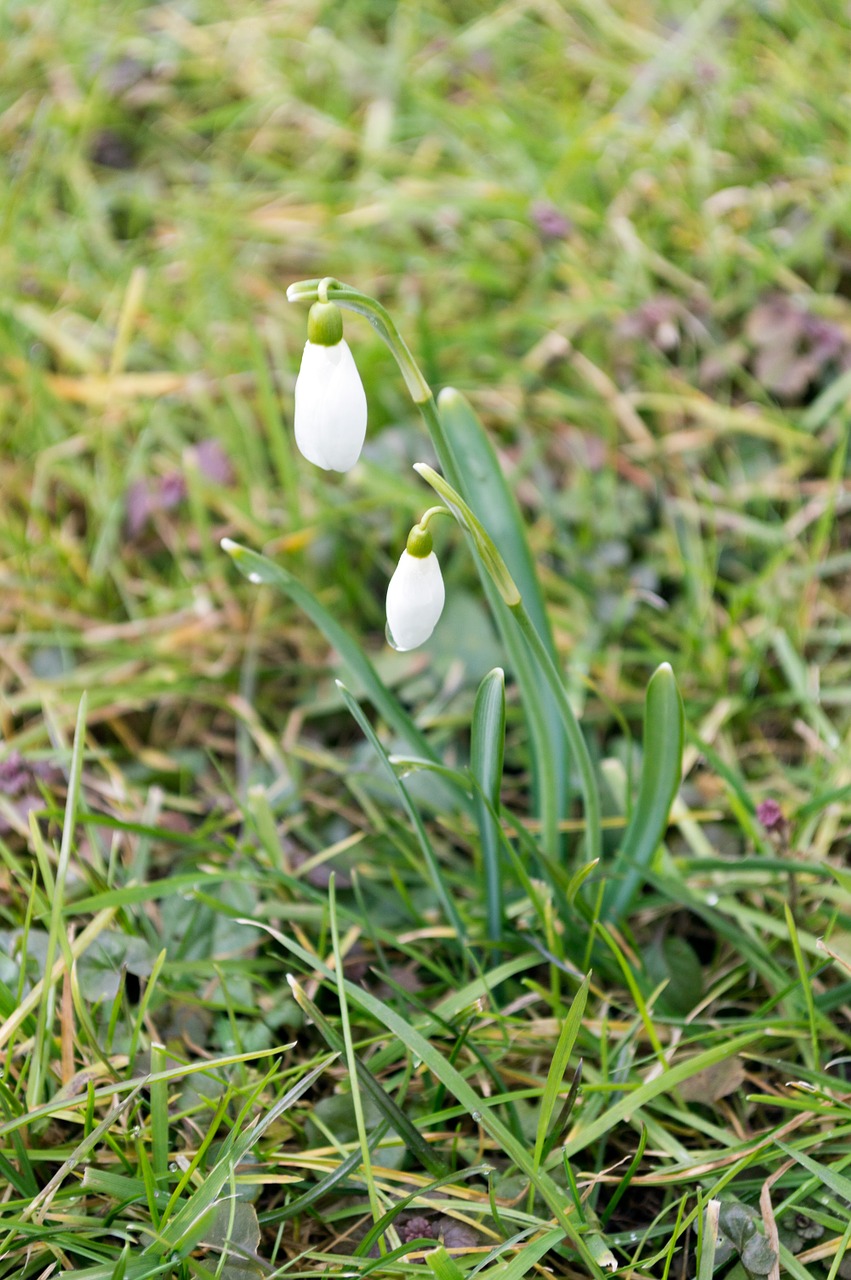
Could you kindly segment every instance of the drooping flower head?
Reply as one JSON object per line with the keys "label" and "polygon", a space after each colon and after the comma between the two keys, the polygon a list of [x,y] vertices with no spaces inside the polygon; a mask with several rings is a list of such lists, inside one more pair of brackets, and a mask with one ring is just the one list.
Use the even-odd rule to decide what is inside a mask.
{"label": "drooping flower head", "polygon": [[308,337],[295,387],[295,438],[299,450],[309,461],[326,470],[347,471],[357,463],[364,442],[367,420],[366,395],[351,352],[343,336],[342,313],[334,303],[320,300],[312,306],[308,318]]}
{"label": "drooping flower head", "polygon": [[408,651],[421,645],[430,637],[441,615],[445,599],[445,589],[439,564],[433,549],[432,536],[425,524],[428,514],[410,530],[407,543],[389,583],[386,597],[387,639],[398,651]]}

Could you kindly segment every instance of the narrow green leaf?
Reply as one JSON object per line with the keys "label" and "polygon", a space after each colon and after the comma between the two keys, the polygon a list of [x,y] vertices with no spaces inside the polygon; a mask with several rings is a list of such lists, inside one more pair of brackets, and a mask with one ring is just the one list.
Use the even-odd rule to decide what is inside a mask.
{"label": "narrow green leaf", "polygon": [[47,1076],[55,1003],[55,982],[53,970],[57,954],[67,940],[62,915],[66,883],[74,840],[77,808],[79,801],[85,739],[87,696],[84,691],[78,707],[61,840],[52,895],[51,910],[41,998],[39,1005],[35,1040],[26,1092],[27,1108],[30,1112],[39,1105]]}
{"label": "narrow green leaf", "polygon": [[435,890],[447,919],[454,929],[459,940],[464,941],[465,931],[451,894],[447,887],[438,861],[422,821],[408,794],[407,790],[391,764],[388,755],[356,700],[341,682],[337,681],[337,686],[350,712],[384,764],[387,773],[414,828]]}
{"label": "narrow green leaf", "polygon": [[[499,811],[503,766],[505,731],[505,678],[502,668],[494,668],[482,681],[476,694],[471,727],[471,771],[482,791],[474,796],[481,846],[485,886],[488,937],[495,942],[501,941],[503,924],[503,903],[499,829],[492,813]],[[490,809],[482,800],[486,795],[490,802]]]}
{"label": "narrow green leaf", "polygon": [[[405,1144],[413,1157],[434,1176],[441,1177],[446,1174],[446,1165],[423,1138],[418,1129],[390,1096],[364,1063],[356,1059],[357,1078],[390,1125]],[[302,986],[289,974],[288,981],[296,1002],[312,1021],[331,1049],[342,1055],[346,1051],[343,1038],[309,997]]]}
{"label": "narrow green leaf", "polygon": [[585,1126],[580,1125],[578,1130],[563,1149],[568,1160],[613,1130],[620,1122],[629,1117],[635,1122],[640,1120],[639,1110],[660,1095],[672,1092],[685,1080],[705,1069],[734,1056],[743,1048],[764,1036],[764,1030],[760,1028],[732,1038],[675,1065],[622,1096],[599,1116]]}
{"label": "narrow green leaf", "polygon": [[552,1120],[567,1065],[579,1031],[587,999],[590,979],[587,975],[578,989],[563,1023],[551,1062],[542,1098],[535,1143],[533,1162],[536,1169],[540,1166]]}
{"label": "narrow green leaf", "polygon": [[445,388],[437,398],[438,411],[462,486],[462,492],[472,501],[473,495],[484,526],[500,551],[519,590],[535,626],[554,658],[556,653],[545,601],[526,534],[526,527],[513,489],[507,482],[491,439],[467,399],[455,388]]}
{"label": "narrow green leaf", "polygon": [[464,1273],[455,1261],[449,1254],[442,1244],[427,1253],[425,1260],[429,1269],[436,1280],[464,1280]]}
{"label": "narrow green leaf", "polygon": [[588,748],[568,697],[556,662],[534,624],[499,551],[475,515],[453,487],[426,464],[417,463],[414,468],[439,495],[469,535],[481,567],[492,587],[499,592],[502,602],[514,619],[515,627],[507,632],[514,640],[522,638],[519,680],[534,739],[536,766],[541,775],[543,844],[551,857],[558,849],[558,808],[556,803],[559,781],[554,772],[556,759],[546,750],[547,736],[543,716],[543,693],[546,689],[558,713],[575,766],[579,773],[586,821],[586,840],[591,858],[600,857],[602,843],[599,790]]}
{"label": "narrow green leaf", "polygon": [[109,1101],[115,1096],[141,1087],[149,1088],[151,1083],[160,1080],[180,1080],[196,1073],[204,1075],[228,1066],[246,1062],[255,1062],[294,1047],[290,1044],[267,1049],[228,1055],[213,1059],[179,1066],[157,1074],[134,1077],[125,1081],[113,1081],[87,1094],[66,1095],[61,1093],[32,1113],[23,1113],[0,1125],[0,1140],[17,1130],[61,1111],[87,1106],[94,1101]]}
{"label": "narrow green leaf", "polygon": [[800,979],[801,988],[807,1012],[810,1033],[811,1065],[814,1069],[818,1069],[820,1056],[818,1024],[811,979],[803,953],[794,916],[788,902],[784,902],[784,912],[787,926]]}
{"label": "narrow green leaf", "polygon": [[570,1120],[578,1093],[583,1071],[583,1059],[580,1058],[574,1071],[572,1080],[565,1100],[556,1119],[550,1126],[543,1149],[543,1159],[547,1157],[564,1132]]}
{"label": "narrow green leaf", "polygon": [[[496,1114],[494,1109],[443,1054],[398,1013],[372,994],[347,981],[346,992],[348,999],[369,1014],[400,1040],[413,1056],[421,1061],[500,1147],[511,1162],[528,1177],[593,1275],[599,1278],[602,1273],[582,1240],[579,1227],[566,1200],[565,1193],[543,1168],[536,1169],[530,1153]],[[244,922],[264,930],[294,955],[298,956],[309,971],[319,973],[332,985],[336,985],[336,977],[329,968],[284,933],[261,921],[248,920]],[[631,1097],[624,1100],[623,1114],[628,1114]],[[658,1079],[643,1087],[661,1089]],[[735,1040],[730,1043],[733,1052],[739,1047]],[[755,1032],[748,1042],[761,1032]]]}
{"label": "narrow green leaf", "polygon": [[[277,1224],[300,1214],[312,1204],[327,1195],[341,1182],[345,1180],[359,1168],[362,1160],[362,1152],[356,1147],[344,1160],[311,1186],[309,1190],[281,1207],[260,1216],[261,1225]],[[389,1127],[384,1120],[369,1136],[370,1149],[378,1145]]]}
{"label": "narrow green leaf", "polygon": [[343,982],[344,960],[340,945],[338,921],[336,907],[335,876],[332,872],[329,885],[329,912],[335,972],[337,976],[337,996],[340,1012],[343,1051],[348,1070],[356,1128],[362,1157],[362,1168],[374,1221],[379,1221],[382,1215],[381,1204],[375,1182],[360,1086],[361,1074],[359,1070],[360,1063],[355,1053],[345,987]]}
{"label": "narrow green leaf", "polygon": [[[157,1180],[164,1179],[168,1173],[169,1155],[169,1131],[168,1086],[167,1081],[159,1080],[151,1083],[150,1091],[151,1139],[152,1166],[154,1175]],[[150,1048],[152,1075],[158,1075],[167,1068],[168,1058],[164,1045],[152,1041]]]}
{"label": "narrow green leaf", "polygon": [[629,1166],[605,1207],[605,1211],[601,1217],[601,1225],[605,1228],[618,1204],[628,1189],[643,1157],[647,1139],[647,1127],[642,1125],[638,1144]]}
{"label": "narrow green leaf", "polygon": [[112,1275],[112,1280],[126,1280],[129,1255],[129,1242],[127,1242],[124,1247],[115,1265]]}
{"label": "narrow green leaf", "polygon": [[851,1179],[838,1173],[832,1167],[820,1164],[802,1152],[788,1145],[781,1141],[777,1140],[777,1144],[789,1157],[793,1158],[821,1182],[843,1200],[851,1202]]}
{"label": "narrow green leaf", "polygon": [[158,1237],[152,1241],[145,1252],[160,1255],[170,1249],[175,1249],[183,1256],[187,1256],[202,1237],[209,1220],[209,1215],[232,1171],[247,1154],[269,1126],[301,1097],[327,1068],[337,1055],[327,1058],[307,1073],[294,1085],[263,1115],[256,1118],[239,1131],[236,1124],[225,1140],[219,1158],[202,1183],[163,1227]]}
{"label": "narrow green leaf", "polygon": [[505,604],[511,607],[519,603],[521,595],[496,544],[476,515],[452,485],[425,463],[415,463],[414,468],[439,495],[471,538],[482,562]]}
{"label": "narrow green leaf", "polygon": [[554,1248],[563,1240],[564,1233],[558,1228],[550,1228],[520,1248],[510,1260],[499,1259],[494,1265],[479,1273],[480,1280],[520,1280]]}
{"label": "narrow green leaf", "polygon": [[669,820],[670,810],[681,780],[684,733],[684,711],[676,680],[669,664],[664,662],[655,671],[648,684],[645,701],[642,769],[637,800],[612,869],[611,879],[603,898],[601,919],[616,922],[627,915],[642,881],[643,875],[663,837]]}
{"label": "narrow green leaf", "polygon": [[[199,887],[199,878],[197,873],[167,877],[151,882],[130,884],[98,893],[64,904],[63,915],[79,915],[93,913],[110,907],[117,908],[144,902],[155,901]],[[230,882],[237,878],[230,869],[204,875],[204,885],[211,886],[225,880]]]}
{"label": "narrow green leaf", "polygon": [[95,1148],[113,1125],[131,1105],[139,1092],[139,1085],[128,1096],[117,1103],[106,1116],[75,1148],[71,1154],[60,1166],[41,1190],[22,1211],[20,1219],[23,1222],[32,1218],[35,1223],[41,1223],[54,1195],[68,1174],[88,1156],[89,1152]]}
{"label": "narrow green leaf", "polygon": [[[558,660],[544,598],[526,535],[526,528],[512,488],[507,482],[490,437],[466,397],[451,387],[439,393],[436,411],[441,430],[433,440],[445,476],[474,507],[494,544],[498,547],[524,601],[534,627],[553,662]],[[544,847],[554,857],[559,847],[558,821],[568,812],[570,791],[567,743],[557,706],[545,696],[538,674],[488,574],[480,567],[483,586],[506,649],[509,668],[521,691],[520,705],[529,727],[534,803],[542,822]]]}
{"label": "narrow green leaf", "polygon": [[712,1280],[713,1273],[715,1266],[715,1250],[718,1244],[718,1214],[720,1210],[720,1201],[711,1200],[706,1202],[706,1206],[700,1221],[700,1234],[697,1240],[697,1280]]}
{"label": "narrow green leaf", "polygon": [[491,1171],[489,1165],[477,1165],[449,1172],[426,1187],[418,1187],[407,1195],[394,1202],[391,1208],[387,1210],[378,1222],[374,1223],[355,1249],[355,1256],[366,1256],[377,1240],[407,1207],[427,1195],[432,1197],[436,1190]]}

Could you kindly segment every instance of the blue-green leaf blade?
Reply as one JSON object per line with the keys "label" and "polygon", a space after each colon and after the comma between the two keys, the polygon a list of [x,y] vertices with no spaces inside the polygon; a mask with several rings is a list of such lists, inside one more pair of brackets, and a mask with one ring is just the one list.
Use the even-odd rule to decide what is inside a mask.
{"label": "blue-green leaf blade", "polygon": [[668,823],[671,807],[681,780],[684,739],[684,714],[681,696],[670,664],[664,662],[655,671],[648,684],[645,701],[642,771],[637,799],[612,871],[612,880],[603,898],[602,919],[616,921],[627,914],[641,882],[642,877],[662,839]]}
{"label": "blue-green leaf blade", "polygon": [[[505,677],[502,668],[494,668],[482,681],[476,694],[471,727],[471,771],[479,785],[474,800],[480,838],[485,882],[488,935],[493,942],[502,938],[503,901],[500,850],[500,835],[494,815],[499,809],[505,741]],[[484,802],[485,795],[490,802],[490,808]]]}

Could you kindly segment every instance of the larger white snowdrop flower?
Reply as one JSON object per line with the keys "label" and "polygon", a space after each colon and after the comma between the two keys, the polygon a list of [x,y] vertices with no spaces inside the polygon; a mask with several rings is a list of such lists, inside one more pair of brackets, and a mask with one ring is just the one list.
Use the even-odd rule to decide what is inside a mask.
{"label": "larger white snowdrop flower", "polygon": [[398,651],[408,651],[421,645],[430,637],[441,615],[445,600],[445,590],[439,563],[433,550],[431,533],[422,525],[416,525],[410,532],[407,543],[388,586],[386,599],[387,639]]}
{"label": "larger white snowdrop flower", "polygon": [[326,470],[347,471],[357,463],[364,441],[367,422],[367,403],[362,383],[348,345],[343,338],[342,316],[339,308],[331,302],[317,302],[311,308],[308,319],[308,337],[295,387],[295,439],[300,452],[311,462]]}

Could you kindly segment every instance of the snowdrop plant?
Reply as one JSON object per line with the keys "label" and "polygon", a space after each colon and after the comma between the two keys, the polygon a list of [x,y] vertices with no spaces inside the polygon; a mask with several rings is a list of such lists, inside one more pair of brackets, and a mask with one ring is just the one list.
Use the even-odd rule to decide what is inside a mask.
{"label": "snowdrop plant", "polygon": [[[443,610],[445,591],[428,524],[438,511],[452,515],[467,537],[490,609],[500,634],[528,728],[532,760],[533,802],[540,816],[540,849],[548,860],[564,856],[559,823],[568,814],[573,780],[577,780],[584,810],[585,876],[602,854],[601,802],[596,773],[574,706],[581,684],[569,693],[520,511],[488,436],[471,407],[457,391],[445,389],[436,402],[407,345],[383,305],[352,287],[329,277],[295,283],[287,291],[289,301],[311,303],[307,344],[296,389],[296,440],[304,456],[324,469],[347,470],[359,457],[366,427],[366,397],[343,337],[339,308],[365,316],[391,351],[427,428],[442,474],[421,462],[414,469],[433,489],[443,506],[430,509],[413,529],[387,589],[387,637],[398,650],[409,650],[428,640]],[[683,742],[683,709],[671,668],[662,663],[649,682],[645,705],[645,751],[637,798],[614,867],[614,877],[599,900],[597,910],[607,921],[625,918],[643,881],[643,874],[661,840],[679,781]],[[273,583],[288,593],[319,624],[389,727],[411,744],[413,755],[441,769],[440,761],[363,652],[328,611],[281,566],[228,540],[222,545],[250,581]],[[492,844],[489,878],[498,877],[503,834],[498,816],[500,751],[494,737],[505,711],[502,672],[481,702],[479,737],[491,745],[479,754],[480,766],[482,847],[488,825]],[[490,936],[497,939],[500,914],[498,885],[492,885]],[[470,800],[462,787],[457,796],[462,806]]]}

